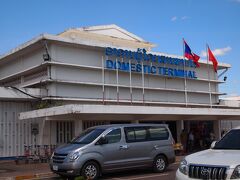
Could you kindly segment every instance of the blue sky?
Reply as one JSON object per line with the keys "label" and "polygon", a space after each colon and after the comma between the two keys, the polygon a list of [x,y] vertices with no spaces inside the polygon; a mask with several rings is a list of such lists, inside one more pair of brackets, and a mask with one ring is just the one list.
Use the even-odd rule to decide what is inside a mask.
{"label": "blue sky", "polygon": [[238,75],[240,64],[240,0],[148,0],[72,0],[8,0],[6,1],[0,1],[0,54],[3,54],[20,44],[25,42],[42,33],[57,34],[69,28],[74,27],[111,24],[115,24],[145,39],[158,45],[154,50],[166,53],[180,55],[182,54],[182,37],[186,39],[189,45],[195,53],[203,56],[204,54],[206,43],[208,43],[215,54],[218,61],[228,63],[233,66],[227,73],[228,78],[226,83],[220,88],[221,92],[225,92],[231,95],[240,95],[240,79]]}

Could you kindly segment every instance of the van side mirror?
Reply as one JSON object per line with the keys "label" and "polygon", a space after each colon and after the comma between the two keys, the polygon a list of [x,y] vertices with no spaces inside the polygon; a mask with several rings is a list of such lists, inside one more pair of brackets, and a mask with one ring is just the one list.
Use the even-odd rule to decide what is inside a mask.
{"label": "van side mirror", "polygon": [[217,142],[218,141],[213,141],[211,144],[210,148],[213,149],[215,146]]}
{"label": "van side mirror", "polygon": [[98,140],[97,144],[100,145],[107,144],[108,143],[108,139],[106,137],[102,137]]}

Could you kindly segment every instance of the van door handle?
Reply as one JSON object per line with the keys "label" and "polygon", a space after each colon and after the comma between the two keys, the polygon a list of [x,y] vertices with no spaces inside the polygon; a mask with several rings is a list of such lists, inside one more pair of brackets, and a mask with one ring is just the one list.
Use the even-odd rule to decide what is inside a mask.
{"label": "van door handle", "polygon": [[154,147],[155,150],[158,150],[159,148],[158,144],[157,146],[156,144]]}
{"label": "van door handle", "polygon": [[121,150],[125,150],[128,149],[128,145],[120,145],[119,149]]}

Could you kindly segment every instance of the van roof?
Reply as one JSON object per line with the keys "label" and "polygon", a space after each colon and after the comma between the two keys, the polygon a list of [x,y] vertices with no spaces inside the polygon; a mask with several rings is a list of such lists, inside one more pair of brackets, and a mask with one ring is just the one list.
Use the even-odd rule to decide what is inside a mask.
{"label": "van roof", "polygon": [[116,124],[102,125],[94,126],[94,128],[105,129],[115,127],[135,127],[144,126],[142,127],[151,126],[162,126],[166,127],[169,125],[165,124],[161,124],[145,123],[141,123],[139,124]]}

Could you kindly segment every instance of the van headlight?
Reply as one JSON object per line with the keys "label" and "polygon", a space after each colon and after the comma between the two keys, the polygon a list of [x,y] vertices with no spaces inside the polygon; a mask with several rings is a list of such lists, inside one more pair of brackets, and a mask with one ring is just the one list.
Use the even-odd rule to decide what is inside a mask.
{"label": "van headlight", "polygon": [[239,179],[240,177],[240,165],[238,165],[234,170],[232,175],[231,178],[232,179]]}
{"label": "van headlight", "polygon": [[81,153],[77,151],[78,152],[75,152],[69,156],[69,160],[72,161],[74,161],[79,158],[79,157]]}
{"label": "van headlight", "polygon": [[180,163],[179,167],[179,171],[184,174],[187,175],[188,173],[188,164],[186,160],[184,158]]}

